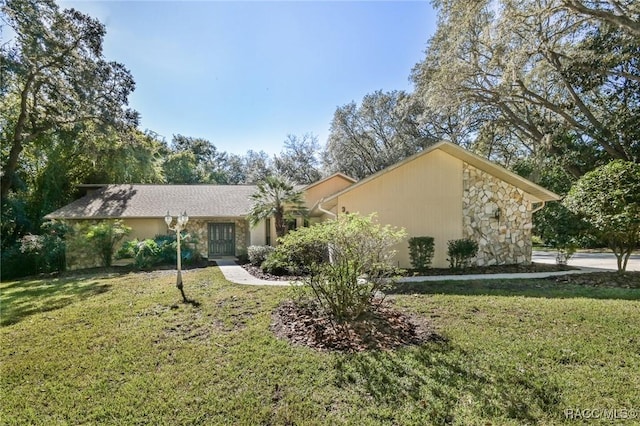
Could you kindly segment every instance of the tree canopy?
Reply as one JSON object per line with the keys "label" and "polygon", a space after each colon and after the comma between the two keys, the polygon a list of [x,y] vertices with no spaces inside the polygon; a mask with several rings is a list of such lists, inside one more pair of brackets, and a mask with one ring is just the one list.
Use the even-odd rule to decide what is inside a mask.
{"label": "tree canopy", "polygon": [[600,234],[617,257],[618,263],[618,270],[625,271],[630,254],[640,241],[640,164],[619,160],[615,160],[584,175],[570,190],[564,202],[569,209],[585,218]]}
{"label": "tree canopy", "polygon": [[93,125],[96,132],[111,127],[119,128],[137,125],[137,113],[126,108],[129,94],[134,90],[135,85],[131,74],[122,64],[104,59],[102,49],[105,27],[97,20],[74,9],[60,10],[53,0],[4,0],[0,6],[7,24],[17,35],[1,47],[2,63],[2,111],[1,115],[2,161],[1,195],[3,199],[17,186],[16,173],[23,165],[22,156],[26,147],[45,143],[53,133],[60,134],[77,135],[88,125]]}

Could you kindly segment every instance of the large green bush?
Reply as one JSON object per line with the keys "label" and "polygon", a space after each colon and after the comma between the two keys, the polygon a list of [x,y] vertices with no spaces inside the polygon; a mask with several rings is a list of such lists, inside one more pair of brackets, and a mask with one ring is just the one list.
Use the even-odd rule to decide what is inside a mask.
{"label": "large green bush", "polygon": [[[177,242],[175,234],[162,235],[157,235],[152,239],[148,239],[141,241],[135,239],[124,242],[116,255],[117,258],[130,258],[134,260],[134,265],[139,268],[148,268],[155,265],[162,264],[175,264],[177,259]],[[200,254],[196,249],[196,241],[188,234],[181,234],[181,253],[182,263],[186,265],[192,264],[198,262],[201,258]]]}
{"label": "large green bush", "polygon": [[470,266],[472,259],[476,256],[479,249],[477,242],[469,238],[452,240],[448,241],[448,247],[447,254],[450,267],[456,269],[461,268],[463,269]]}
{"label": "large green bush", "polygon": [[631,252],[640,244],[640,164],[621,160],[617,160],[598,168],[582,176],[569,192],[564,203],[569,209],[583,218],[591,225],[614,253],[617,259],[617,266],[619,271],[625,271]]}
{"label": "large green bush", "polygon": [[306,228],[301,228],[283,237],[278,250],[284,247],[291,249],[293,253],[302,253],[309,247],[324,247],[306,258],[309,263],[305,266],[310,274],[303,279],[303,284],[310,289],[310,293],[321,308],[339,321],[354,319],[372,308],[376,298],[386,286],[391,284],[394,278],[400,272],[394,265],[395,250],[391,249],[406,235],[404,230],[398,230],[390,226],[382,226],[374,221],[374,216],[363,217],[355,214],[344,214],[335,219]]}
{"label": "large green bush", "polygon": [[274,247],[270,246],[260,246],[252,245],[247,248],[247,252],[249,263],[255,266],[260,266],[266,259],[275,249]]}
{"label": "large green bush", "polygon": [[409,251],[412,267],[419,271],[424,271],[430,268],[434,254],[434,237],[422,236],[420,237],[413,237],[409,239]]}
{"label": "large green bush", "polygon": [[107,267],[111,266],[116,246],[125,236],[131,232],[131,228],[124,225],[121,220],[105,220],[89,226],[84,236],[87,241],[94,250],[96,254],[101,260],[103,266]]}
{"label": "large green bush", "polygon": [[1,273],[3,279],[20,277],[40,273],[46,273],[64,271],[66,267],[66,260],[65,256],[66,246],[64,237],[69,228],[64,223],[58,222],[45,222],[41,227],[41,234],[27,234],[14,244],[2,250],[1,263]]}

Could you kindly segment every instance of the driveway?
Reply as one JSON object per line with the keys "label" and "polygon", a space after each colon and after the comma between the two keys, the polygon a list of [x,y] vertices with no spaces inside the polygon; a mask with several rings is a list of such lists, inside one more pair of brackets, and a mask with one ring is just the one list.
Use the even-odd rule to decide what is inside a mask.
{"label": "driveway", "polygon": [[[596,252],[594,253],[584,252],[575,253],[568,263],[570,266],[605,269],[617,270],[617,263],[615,255],[610,252]],[[532,261],[539,263],[555,263],[556,251],[545,252],[541,251],[534,251],[532,254]],[[640,271],[640,254],[634,252],[629,259],[626,271]]]}

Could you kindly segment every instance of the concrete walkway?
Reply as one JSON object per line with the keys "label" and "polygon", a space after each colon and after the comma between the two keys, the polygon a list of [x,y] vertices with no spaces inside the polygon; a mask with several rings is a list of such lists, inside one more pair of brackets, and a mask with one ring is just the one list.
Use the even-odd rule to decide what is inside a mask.
{"label": "concrete walkway", "polygon": [[242,267],[231,260],[223,259],[217,259],[215,261],[226,280],[236,284],[253,285],[278,286],[290,286],[290,281],[277,281],[265,280],[257,278],[252,275]]}
{"label": "concrete walkway", "polygon": [[[421,276],[400,278],[399,282],[451,281],[472,280],[505,279],[513,279],[544,278],[572,274],[594,272],[603,270],[592,268],[582,268],[578,270],[555,272],[525,273],[480,274],[470,275]],[[247,285],[288,286],[292,283],[288,281],[273,281],[256,278],[232,260],[216,260],[216,263],[227,280],[233,283]]]}

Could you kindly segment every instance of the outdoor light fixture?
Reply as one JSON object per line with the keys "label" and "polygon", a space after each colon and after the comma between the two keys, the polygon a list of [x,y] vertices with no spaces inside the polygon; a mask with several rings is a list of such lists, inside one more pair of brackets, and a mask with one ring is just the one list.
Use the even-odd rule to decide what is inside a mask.
{"label": "outdoor light fixture", "polygon": [[185,227],[189,219],[187,215],[186,211],[182,213],[177,217],[175,226],[171,228],[171,223],[174,221],[168,210],[167,214],[164,218],[165,222],[167,225],[168,229],[176,232],[177,246],[177,277],[176,286],[180,291],[182,295],[185,302],[187,302],[187,299],[183,290],[183,287],[181,271],[181,232]]}
{"label": "outdoor light fixture", "polygon": [[495,208],[497,209],[494,212],[494,218],[499,220],[501,215],[501,212],[499,208]]}

